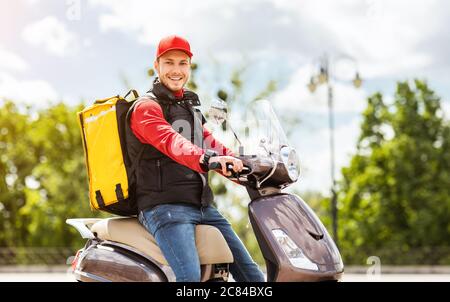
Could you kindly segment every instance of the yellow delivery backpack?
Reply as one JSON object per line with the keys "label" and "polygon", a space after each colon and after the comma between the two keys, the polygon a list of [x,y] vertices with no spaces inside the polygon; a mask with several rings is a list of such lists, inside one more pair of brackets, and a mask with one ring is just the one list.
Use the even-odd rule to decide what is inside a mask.
{"label": "yellow delivery backpack", "polygon": [[[128,121],[130,108],[139,96],[135,90],[131,90],[123,98],[119,95],[95,101],[93,105],[87,107],[78,114],[84,150],[89,183],[89,195],[91,208],[123,216],[137,215],[137,208],[134,195],[135,172],[137,163],[142,153],[142,149],[137,159],[129,159],[126,150],[126,125]],[[127,100],[130,95],[131,99]]]}

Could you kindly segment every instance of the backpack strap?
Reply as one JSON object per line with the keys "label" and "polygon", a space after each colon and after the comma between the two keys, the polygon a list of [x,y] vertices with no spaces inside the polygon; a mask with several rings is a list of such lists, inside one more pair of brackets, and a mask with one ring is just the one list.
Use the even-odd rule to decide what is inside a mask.
{"label": "backpack strap", "polygon": [[[127,151],[127,156],[130,163],[131,163],[130,168],[130,174],[135,176],[135,180],[137,184],[138,173],[136,173],[137,169],[137,167],[144,152],[146,146],[142,145],[136,157],[133,159],[130,158]],[[131,134],[132,133],[130,121],[131,121],[131,116],[137,103],[139,102],[139,99],[136,99],[130,107],[126,115],[126,126],[129,130]]]}
{"label": "backpack strap", "polygon": [[154,101],[160,105],[162,109],[163,115],[166,121],[170,120],[169,119],[169,108],[172,103],[168,101],[160,100],[159,100],[153,92],[150,91],[143,95],[143,97],[146,97]]}
{"label": "backpack strap", "polygon": [[[137,169],[137,167],[141,159],[143,154],[146,147],[146,146],[147,145],[143,144],[137,155],[133,160],[129,159],[131,163],[130,170],[130,174],[135,175],[136,183],[138,178],[138,174],[136,173]],[[145,97],[154,101],[158,103],[161,107],[163,111],[164,118],[167,120],[168,114],[168,105],[170,104],[165,104],[165,102],[163,102],[159,101],[153,93],[149,92],[144,95],[141,97]],[[130,107],[126,115],[126,122],[128,126],[129,128],[130,126],[131,116],[134,109],[138,102],[143,101],[145,101],[139,98],[134,101],[134,102]]]}
{"label": "backpack strap", "polygon": [[140,158],[141,159],[145,149],[145,145],[143,145],[139,151],[138,154],[134,160],[132,160],[132,163],[130,169],[131,170],[130,173],[135,176],[136,183],[137,183],[138,175],[138,173],[136,173],[138,164],[140,162]]}

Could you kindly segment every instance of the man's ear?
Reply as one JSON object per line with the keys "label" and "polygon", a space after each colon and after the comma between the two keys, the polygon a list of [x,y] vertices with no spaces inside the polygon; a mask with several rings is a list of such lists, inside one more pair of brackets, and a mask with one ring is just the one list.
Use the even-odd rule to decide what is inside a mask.
{"label": "man's ear", "polygon": [[159,76],[159,61],[157,58],[154,62],[154,68],[155,70],[158,74]]}

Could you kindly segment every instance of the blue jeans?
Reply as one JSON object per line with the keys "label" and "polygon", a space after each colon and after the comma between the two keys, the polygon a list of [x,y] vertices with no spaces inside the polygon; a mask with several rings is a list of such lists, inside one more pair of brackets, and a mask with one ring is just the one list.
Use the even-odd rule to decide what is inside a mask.
{"label": "blue jeans", "polygon": [[252,259],[245,247],[232,228],[230,224],[218,211],[215,207],[211,206],[200,208],[186,204],[162,204],[139,213],[139,220],[144,227],[152,234],[165,257],[175,274],[177,282],[199,282],[201,278],[200,263],[195,242],[195,225],[200,224],[212,225],[219,229],[229,246],[234,258],[234,262],[230,266],[230,271],[234,279],[239,282],[264,282],[264,276],[260,269]]}

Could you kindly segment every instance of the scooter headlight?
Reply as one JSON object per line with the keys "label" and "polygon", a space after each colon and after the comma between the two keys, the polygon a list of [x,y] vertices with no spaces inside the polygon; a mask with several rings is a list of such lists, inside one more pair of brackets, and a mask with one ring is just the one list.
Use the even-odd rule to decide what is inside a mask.
{"label": "scooter headlight", "polygon": [[283,230],[279,229],[273,229],[272,232],[278,243],[283,250],[286,254],[288,258],[292,265],[298,268],[309,270],[313,270],[317,271],[319,270],[317,264],[313,263],[311,260],[306,257],[302,251],[295,243]]}
{"label": "scooter headlight", "polygon": [[300,169],[296,152],[293,148],[287,146],[283,146],[280,150],[280,153],[281,159],[285,166],[287,170],[289,177],[293,183],[294,182],[298,179],[300,173]]}

